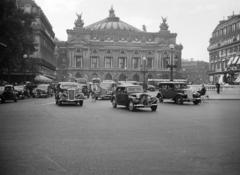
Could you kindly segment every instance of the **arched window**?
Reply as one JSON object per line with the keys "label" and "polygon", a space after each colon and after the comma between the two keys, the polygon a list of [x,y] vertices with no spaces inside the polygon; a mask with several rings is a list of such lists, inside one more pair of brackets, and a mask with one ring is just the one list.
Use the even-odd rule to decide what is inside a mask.
{"label": "arched window", "polygon": [[139,81],[140,79],[138,74],[135,74],[133,77],[134,82],[135,81]]}
{"label": "arched window", "polygon": [[152,79],[154,77],[150,74],[148,74],[147,78],[150,79]]}
{"label": "arched window", "polygon": [[106,73],[105,80],[112,80],[112,76],[109,72],[107,75]]}
{"label": "arched window", "polygon": [[97,78],[98,76],[98,74],[97,73],[93,73],[92,76],[93,78]]}
{"label": "arched window", "polygon": [[83,77],[81,73],[79,72],[78,71],[75,75],[76,78],[82,78]]}
{"label": "arched window", "polygon": [[127,79],[126,75],[122,74],[119,76],[119,81],[126,81],[126,77]]}

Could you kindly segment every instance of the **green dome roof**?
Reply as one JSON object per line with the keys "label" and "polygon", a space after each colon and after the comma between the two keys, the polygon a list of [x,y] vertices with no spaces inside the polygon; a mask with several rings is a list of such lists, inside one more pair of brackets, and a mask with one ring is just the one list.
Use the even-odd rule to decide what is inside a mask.
{"label": "green dome roof", "polygon": [[115,16],[113,8],[111,8],[109,12],[109,17],[97,22],[92,24],[85,27],[85,29],[88,29],[94,31],[103,30],[116,30],[131,31],[140,32],[142,31],[122,21],[117,17]]}

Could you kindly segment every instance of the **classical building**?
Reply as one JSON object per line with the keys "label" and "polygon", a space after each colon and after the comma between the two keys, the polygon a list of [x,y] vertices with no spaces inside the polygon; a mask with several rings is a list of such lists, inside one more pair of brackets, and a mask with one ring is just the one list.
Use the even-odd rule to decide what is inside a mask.
{"label": "classical building", "polygon": [[182,74],[183,78],[187,79],[187,80],[193,84],[196,84],[209,83],[208,71],[209,69],[209,63],[204,61],[196,61],[192,59],[188,60],[186,59],[182,59]]}
{"label": "classical building", "polygon": [[[174,69],[174,78],[178,77],[181,67],[181,52],[183,48],[181,44],[176,44],[176,40],[177,34],[169,32],[166,18],[163,18],[163,22],[160,26],[160,31],[155,33],[146,31],[146,27],[144,25],[142,30],[138,29],[128,24],[115,15],[113,8],[109,9],[109,16],[106,18],[90,25],[85,26],[81,15],[77,15],[77,19],[75,22],[75,28],[67,30],[68,38],[66,42],[60,41],[56,41],[57,69],[58,80],[63,81],[61,80],[84,77],[89,81],[93,78],[98,77],[102,80],[130,80],[143,81],[143,75],[146,75],[146,78],[169,78],[170,71],[167,65],[172,64],[177,65]],[[168,46],[173,44],[174,48]]]}
{"label": "classical building", "polygon": [[55,35],[54,33],[51,25],[44,13],[38,5],[32,0],[16,0],[17,4],[18,7],[24,10],[25,13],[30,13],[34,15],[34,21],[32,24],[33,29],[34,33],[34,42],[36,51],[32,54],[30,56],[27,52],[25,56],[31,63],[33,65],[28,69],[26,70],[25,74],[27,74],[27,79],[29,80],[33,80],[36,76],[41,75],[41,77],[47,77],[51,79],[55,79],[56,77],[56,60],[54,55],[55,47],[54,39]]}
{"label": "classical building", "polygon": [[233,83],[237,77],[240,71],[240,14],[236,15],[232,14],[234,15],[230,16],[225,20],[220,21],[212,33],[212,38],[211,36],[209,45],[208,49],[209,53],[210,71],[209,73],[210,77],[210,81],[214,83],[218,81],[221,82],[225,81],[223,82]]}

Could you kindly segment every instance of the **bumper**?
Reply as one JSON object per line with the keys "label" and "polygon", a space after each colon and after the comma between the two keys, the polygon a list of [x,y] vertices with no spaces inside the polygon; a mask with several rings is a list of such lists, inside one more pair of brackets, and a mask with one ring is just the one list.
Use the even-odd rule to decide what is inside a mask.
{"label": "bumper", "polygon": [[137,103],[138,104],[134,104],[134,107],[139,108],[147,108],[155,106],[157,106],[157,103],[147,104],[146,105]]}
{"label": "bumper", "polygon": [[197,101],[201,101],[201,98],[194,98],[190,99],[186,98],[187,99],[183,99],[183,101],[190,102]]}
{"label": "bumper", "polygon": [[104,99],[111,99],[112,95],[100,95],[99,98]]}

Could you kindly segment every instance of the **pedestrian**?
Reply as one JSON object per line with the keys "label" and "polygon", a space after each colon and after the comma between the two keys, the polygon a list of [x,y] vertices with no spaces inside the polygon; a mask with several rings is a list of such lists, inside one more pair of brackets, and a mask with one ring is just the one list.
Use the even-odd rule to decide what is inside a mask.
{"label": "pedestrian", "polygon": [[206,89],[203,83],[202,86],[201,90],[197,91],[201,96],[204,96],[206,93]]}
{"label": "pedestrian", "polygon": [[98,88],[96,84],[93,84],[91,92],[91,96],[92,102],[95,102],[97,99],[97,88]]}
{"label": "pedestrian", "polygon": [[217,81],[216,86],[217,94],[221,93],[220,92],[220,85]]}

